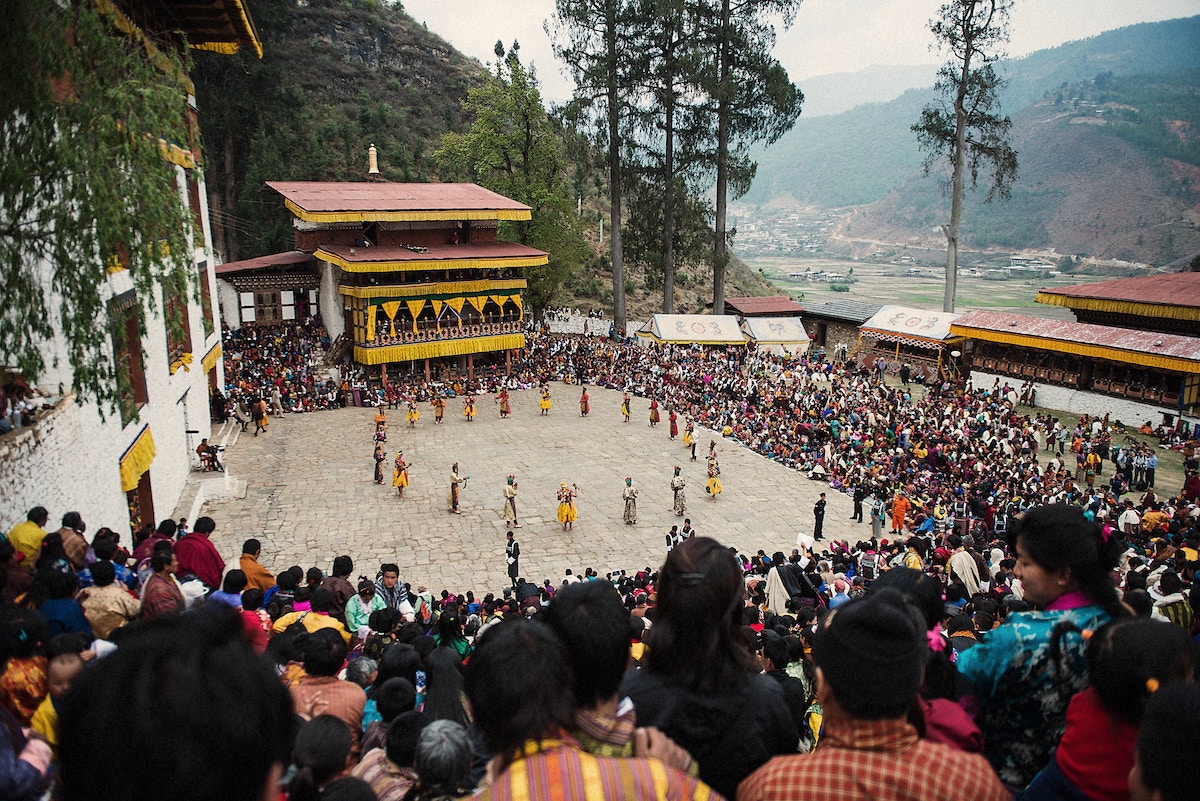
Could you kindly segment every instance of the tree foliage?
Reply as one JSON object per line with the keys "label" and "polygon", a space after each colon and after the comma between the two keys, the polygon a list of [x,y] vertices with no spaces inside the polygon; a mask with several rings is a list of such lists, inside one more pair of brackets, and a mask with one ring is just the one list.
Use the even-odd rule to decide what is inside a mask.
{"label": "tree foliage", "polygon": [[943,311],[954,311],[958,243],[965,184],[969,175],[971,188],[976,188],[981,170],[990,172],[987,199],[1008,197],[1017,172],[1017,157],[1008,140],[1012,121],[1000,113],[999,93],[1005,85],[994,66],[1004,55],[1003,48],[1008,40],[1008,18],[1012,0],[950,0],[940,7],[938,18],[929,22],[937,46],[949,55],[934,84],[938,99],[923,109],[919,121],[911,127],[926,155],[925,172],[944,161],[950,167],[951,212],[949,222],[942,227],[948,244]]}
{"label": "tree foliage", "polygon": [[613,292],[613,312],[616,331],[623,335],[626,327],[625,270],[622,240],[623,160],[630,110],[641,99],[631,82],[635,45],[630,33],[634,30],[637,17],[634,0],[556,0],[554,25],[546,28],[553,38],[555,55],[567,66],[575,82],[573,97],[563,114],[572,125],[592,131],[594,142],[606,152],[610,219],[609,234]]}
{"label": "tree foliage", "polygon": [[0,172],[0,280],[6,295],[0,310],[0,362],[16,366],[32,383],[46,372],[43,344],[60,336],[78,403],[89,398],[112,410],[118,394],[109,342],[109,267],[124,266],[138,297],[138,329],[144,333],[146,307],[154,305],[156,285],[195,287],[188,237],[192,224],[175,183],[175,168],[164,159],[163,141],[188,147],[186,69],[169,45],[151,50],[142,40],[120,33],[92,3],[47,3],[34,0],[14,0],[6,5],[6,18],[0,32]]}
{"label": "tree foliage", "polygon": [[578,269],[589,254],[567,179],[567,164],[557,131],[542,105],[537,79],[520,61],[516,42],[506,55],[502,44],[498,42],[495,71],[482,86],[471,89],[463,106],[473,119],[467,132],[445,134],[434,156],[444,174],[461,176],[532,207],[532,220],[503,223],[517,242],[549,252],[549,264],[528,270],[528,299],[536,311],[552,303],[565,278]]}

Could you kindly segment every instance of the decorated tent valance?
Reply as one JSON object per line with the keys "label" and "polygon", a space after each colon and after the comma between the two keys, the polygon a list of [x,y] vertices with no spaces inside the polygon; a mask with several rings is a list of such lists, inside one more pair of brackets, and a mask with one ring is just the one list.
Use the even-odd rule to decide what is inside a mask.
{"label": "decorated tent valance", "polygon": [[156,455],[156,451],[149,425],[145,425],[120,459],[119,470],[121,481],[122,491],[129,492],[137,487],[141,478],[148,470]]}

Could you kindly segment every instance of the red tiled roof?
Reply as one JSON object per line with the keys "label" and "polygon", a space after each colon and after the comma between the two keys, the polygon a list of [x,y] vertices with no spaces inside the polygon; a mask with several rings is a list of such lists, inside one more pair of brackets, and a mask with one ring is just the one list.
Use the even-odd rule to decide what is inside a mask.
{"label": "red tiled roof", "polygon": [[[1042,289],[1039,294],[1063,296],[1067,298],[1093,299],[1200,308],[1200,272],[1183,272],[1116,279],[1094,283]],[[1072,306],[1069,301],[1058,305]]]}
{"label": "red tiled roof", "polygon": [[316,260],[312,254],[301,251],[290,251],[285,253],[271,254],[254,258],[229,262],[219,265],[214,269],[217,275],[233,274],[270,267],[290,266],[312,262],[315,266]]}
{"label": "red tiled roof", "polygon": [[1064,342],[1120,350],[1141,355],[1165,356],[1200,362],[1200,338],[1144,331],[1014,314],[1007,312],[978,310],[964,314],[951,324],[952,333],[962,336],[971,336],[964,328]]}
{"label": "red tiled roof", "polygon": [[304,211],[314,213],[345,212],[375,212],[478,210],[482,211],[515,210],[528,211],[530,207],[474,184],[466,183],[313,182],[267,182],[267,186],[275,190]]}
{"label": "red tiled roof", "polygon": [[726,307],[741,315],[797,314],[803,311],[803,307],[785,295],[762,297],[734,297],[725,299]]}

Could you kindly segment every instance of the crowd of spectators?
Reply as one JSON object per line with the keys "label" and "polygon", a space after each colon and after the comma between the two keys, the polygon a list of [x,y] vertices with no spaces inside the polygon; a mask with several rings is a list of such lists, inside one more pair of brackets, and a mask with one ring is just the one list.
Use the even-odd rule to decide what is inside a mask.
{"label": "crowd of spectators", "polygon": [[224,392],[215,393],[213,415],[222,422],[233,415],[240,421],[249,421],[252,407],[257,401],[265,401],[271,414],[290,412],[306,412],[346,406],[346,388],[320,376],[319,368],[331,344],[329,335],[319,317],[277,325],[245,326],[233,329],[223,325],[222,342],[226,386]]}
{"label": "crowd of spectators", "polygon": [[62,798],[376,799],[494,798],[991,799],[1194,797],[1194,755],[1200,744],[1200,694],[1191,682],[1200,617],[1200,510],[1196,507],[1195,449],[1183,451],[1188,482],[1180,493],[1159,498],[1146,450],[1124,441],[1115,421],[1019,415],[1006,387],[935,386],[920,395],[848,365],[725,349],[650,347],[540,335],[514,382],[583,381],[641,395],[847,493],[878,522],[875,533],[781,552],[736,553],[713,535],[678,539],[662,564],[600,575],[589,566],[540,585],[518,576],[512,587],[429,587],[402,579],[409,564],[358,565],[352,555],[327,553],[273,575],[259,561],[265,543],[248,538],[239,554],[220,554],[209,538],[218,521],[164,521],[126,545],[108,528],[91,535],[80,514],[68,511],[51,533],[48,510],[36,506],[0,545],[0,798],[39,798],[51,783]]}
{"label": "crowd of spectators", "polygon": [[[72,512],[50,533],[46,509],[36,508],[0,542],[0,717],[10,737],[0,739],[0,788],[8,799],[38,798],[55,775],[65,798],[98,797],[128,778],[115,768],[142,743],[162,744],[150,771],[169,773],[172,798],[260,797],[250,790],[274,783],[290,798],[345,798],[570,797],[563,775],[584,775],[579,797],[648,798],[960,798],[1003,799],[1028,787],[1027,798],[1122,797],[1143,781],[1167,799],[1191,797],[1168,754],[1181,745],[1146,722],[1187,720],[1194,741],[1200,714],[1190,680],[1200,598],[1193,581],[1200,558],[1196,509],[1126,529],[1071,502],[1029,507],[1000,531],[978,529],[979,538],[907,528],[898,538],[830,543],[824,550],[739,554],[712,538],[694,536],[674,546],[663,565],[600,575],[590,568],[538,585],[522,579],[498,592],[406,584],[398,564],[372,565],[364,576],[348,554],[334,557],[329,571],[294,566],[274,576],[259,563],[263,543],[247,539],[239,555],[221,555],[209,539],[215,520],[165,521],[126,548],[108,528],[89,538],[82,517]],[[116,709],[124,709],[131,744],[122,746],[103,734]],[[204,771],[187,761],[197,748],[205,751]],[[1174,701],[1168,710],[1155,706],[1159,689]]]}

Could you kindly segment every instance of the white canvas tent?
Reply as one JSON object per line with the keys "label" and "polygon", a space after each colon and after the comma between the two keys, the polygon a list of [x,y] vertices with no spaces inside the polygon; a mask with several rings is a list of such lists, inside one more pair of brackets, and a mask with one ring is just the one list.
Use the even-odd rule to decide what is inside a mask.
{"label": "white canvas tent", "polygon": [[745,344],[745,337],[740,328],[736,316],[730,315],[698,315],[657,314],[636,333],[640,337],[677,344],[740,345]]}
{"label": "white canvas tent", "polygon": [[860,332],[863,337],[873,338],[878,342],[904,343],[928,349],[936,349],[954,338],[950,331],[950,324],[961,315],[954,313],[931,311],[893,305],[885,305],[860,327]]}
{"label": "white canvas tent", "polygon": [[786,353],[799,354],[806,352],[810,346],[811,340],[798,317],[748,317],[743,320],[742,327],[748,339],[753,340],[760,348],[764,348],[778,354]]}

